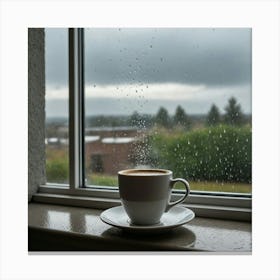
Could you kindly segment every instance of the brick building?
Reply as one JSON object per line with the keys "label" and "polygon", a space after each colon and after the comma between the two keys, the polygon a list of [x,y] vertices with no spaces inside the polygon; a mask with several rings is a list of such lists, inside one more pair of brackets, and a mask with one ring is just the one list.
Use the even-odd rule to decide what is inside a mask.
{"label": "brick building", "polygon": [[89,172],[98,172],[112,175],[116,175],[117,171],[124,169],[131,168],[134,166],[133,161],[133,156],[135,151],[135,147],[140,144],[144,136],[143,131],[138,130],[134,128],[128,127],[119,127],[115,128],[90,128],[86,129],[85,145],[86,161],[86,165]]}

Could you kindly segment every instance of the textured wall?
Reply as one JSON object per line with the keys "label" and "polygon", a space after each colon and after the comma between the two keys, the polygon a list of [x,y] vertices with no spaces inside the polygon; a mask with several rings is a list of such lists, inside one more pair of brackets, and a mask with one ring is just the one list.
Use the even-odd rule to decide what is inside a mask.
{"label": "textured wall", "polygon": [[46,174],[45,173],[45,68],[44,45],[44,29],[38,28],[29,28],[28,31],[28,201],[30,201],[31,197],[37,190],[39,185],[45,183]]}

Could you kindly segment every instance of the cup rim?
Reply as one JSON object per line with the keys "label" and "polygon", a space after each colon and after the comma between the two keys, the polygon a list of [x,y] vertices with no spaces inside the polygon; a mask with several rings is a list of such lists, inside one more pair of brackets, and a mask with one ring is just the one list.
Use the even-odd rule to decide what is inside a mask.
{"label": "cup rim", "polygon": [[144,176],[140,174],[129,174],[131,171],[131,173],[142,172],[157,172],[160,174],[156,174],[146,175],[148,174],[144,175],[147,177],[162,176],[172,175],[172,171],[170,170],[165,169],[149,168],[134,168],[130,169],[127,169],[119,171],[118,170],[118,175],[127,176]]}

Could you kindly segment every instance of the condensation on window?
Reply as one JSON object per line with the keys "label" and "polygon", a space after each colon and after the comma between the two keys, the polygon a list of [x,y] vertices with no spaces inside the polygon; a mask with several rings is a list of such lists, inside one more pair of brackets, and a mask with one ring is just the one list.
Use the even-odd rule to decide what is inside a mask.
{"label": "condensation on window", "polygon": [[86,112],[85,141],[86,185],[117,186],[117,171],[129,168],[161,168],[173,170],[174,177],[186,178],[190,182],[191,190],[246,193],[251,193],[251,172],[252,166],[251,143],[252,136],[251,117],[251,30],[247,28],[93,28],[85,30],[85,106]]}

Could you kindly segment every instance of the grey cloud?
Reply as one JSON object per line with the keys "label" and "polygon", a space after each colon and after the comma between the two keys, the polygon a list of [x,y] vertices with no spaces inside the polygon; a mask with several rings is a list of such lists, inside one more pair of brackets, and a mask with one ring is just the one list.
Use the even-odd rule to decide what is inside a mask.
{"label": "grey cloud", "polygon": [[[156,29],[146,28],[85,29],[85,76],[87,84],[109,84],[164,83],[203,84],[207,86],[225,86],[251,84],[251,29],[245,28],[192,29],[184,28],[162,28]],[[47,29],[46,34],[46,71],[47,83],[57,87],[67,85],[67,31]]]}

